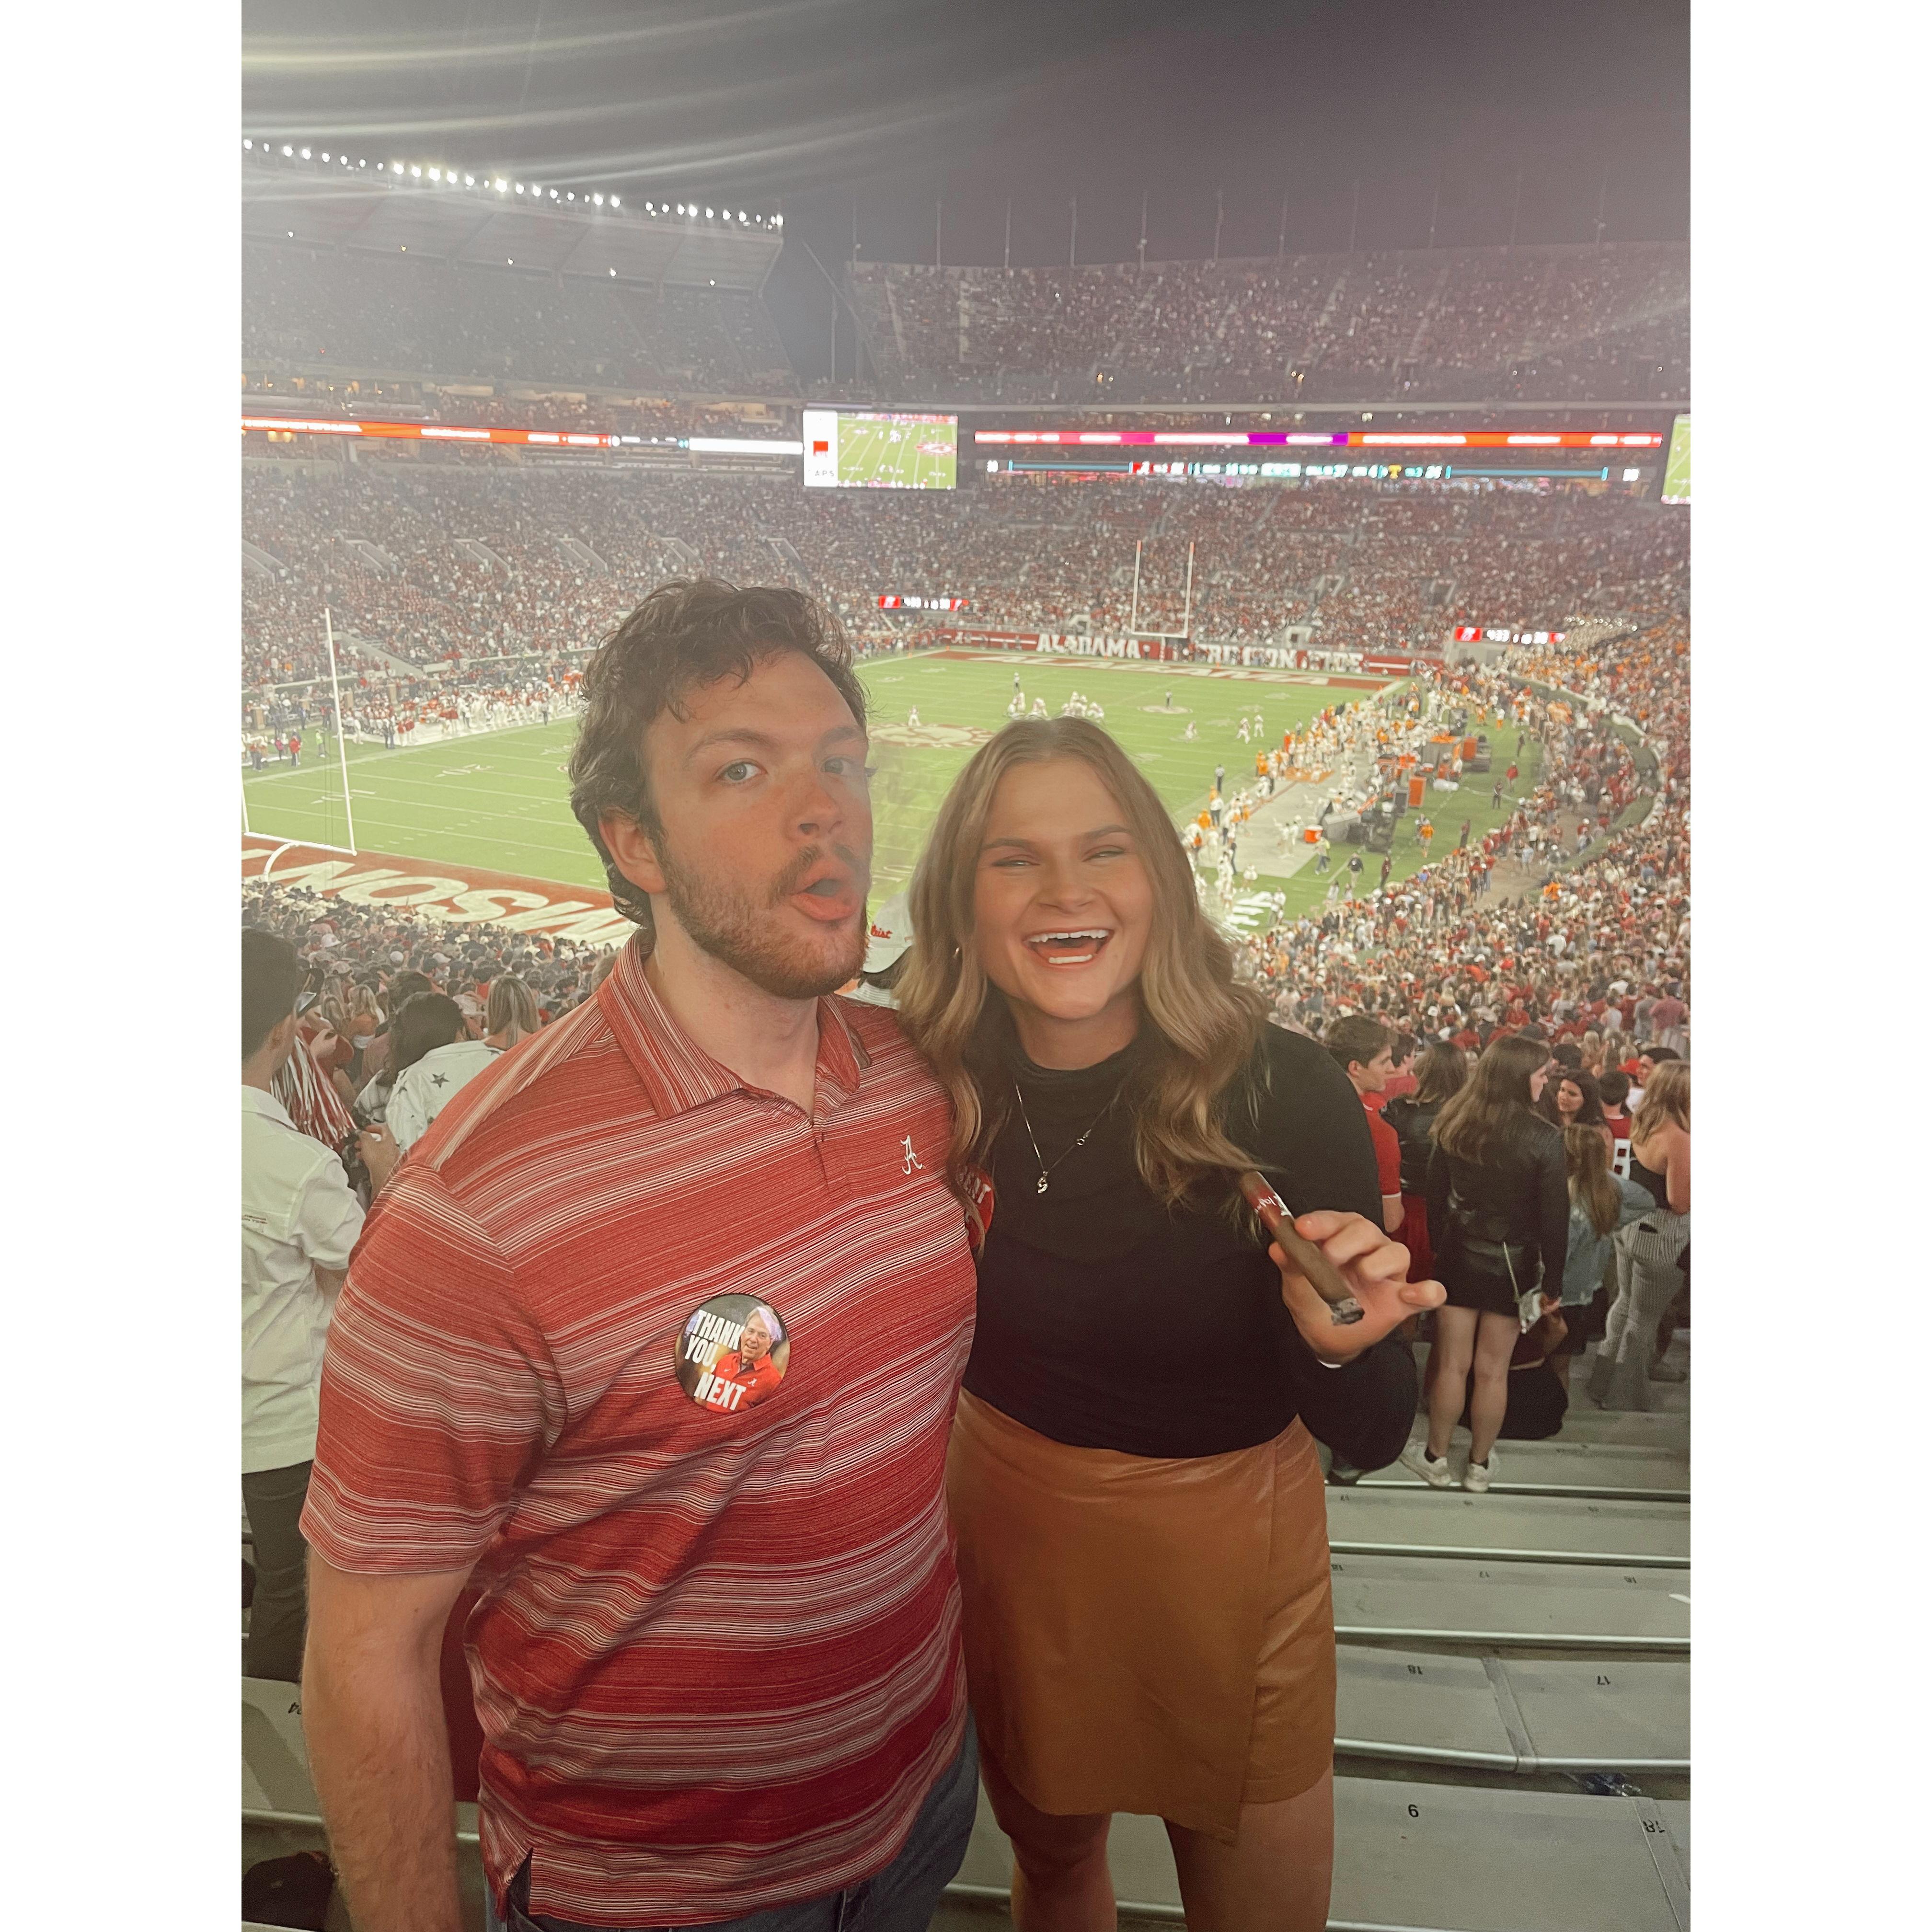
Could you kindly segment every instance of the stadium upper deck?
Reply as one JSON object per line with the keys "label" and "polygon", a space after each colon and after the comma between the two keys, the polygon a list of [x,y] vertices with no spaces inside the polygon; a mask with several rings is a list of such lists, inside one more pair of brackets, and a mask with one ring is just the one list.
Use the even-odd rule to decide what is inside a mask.
{"label": "stadium upper deck", "polygon": [[1678,400],[1688,397],[1688,252],[1682,245],[1644,244],[1418,250],[1150,265],[1002,270],[866,264],[854,271],[852,288],[881,382],[896,394],[983,400],[1135,403],[1288,401]]}
{"label": "stadium upper deck", "polygon": [[[1056,269],[860,264],[849,271],[850,301],[862,322],[872,374],[850,399],[908,404],[1099,406],[1202,404],[1263,409],[1322,404],[1675,404],[1688,396],[1688,250],[1666,244],[1407,251]],[[777,230],[688,233],[680,218],[615,220],[610,211],[500,208],[481,189],[316,178],[278,164],[248,176],[244,264],[244,362],[249,374],[522,384],[667,397],[799,399],[803,392],[761,295],[782,243]]]}

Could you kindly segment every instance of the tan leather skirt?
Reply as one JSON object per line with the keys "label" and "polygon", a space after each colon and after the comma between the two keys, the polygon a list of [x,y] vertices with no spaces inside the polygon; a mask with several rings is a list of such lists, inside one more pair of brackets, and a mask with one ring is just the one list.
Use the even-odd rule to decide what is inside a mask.
{"label": "tan leather skirt", "polygon": [[1242,1804],[1278,1802],[1312,1788],[1333,1762],[1336,1668],[1323,1483],[1311,1438],[1298,1420],[1272,1443],[1195,1460],[1148,1458],[1054,1443],[962,1391],[949,1453],[948,1490],[962,1592],[965,1659],[980,1743],[1028,1801],[1051,1815],[1142,1813],[1234,1843]]}

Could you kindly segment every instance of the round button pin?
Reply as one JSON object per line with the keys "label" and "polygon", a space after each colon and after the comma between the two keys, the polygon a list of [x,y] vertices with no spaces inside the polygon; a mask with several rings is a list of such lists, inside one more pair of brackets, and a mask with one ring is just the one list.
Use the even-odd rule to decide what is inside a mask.
{"label": "round button pin", "polygon": [[725,1294],[709,1298],[694,1310],[674,1340],[674,1366],[678,1381],[688,1398],[701,1407],[724,1414],[738,1414],[772,1394],[782,1382],[789,1366],[790,1342],[788,1329],[771,1304],[746,1294]]}

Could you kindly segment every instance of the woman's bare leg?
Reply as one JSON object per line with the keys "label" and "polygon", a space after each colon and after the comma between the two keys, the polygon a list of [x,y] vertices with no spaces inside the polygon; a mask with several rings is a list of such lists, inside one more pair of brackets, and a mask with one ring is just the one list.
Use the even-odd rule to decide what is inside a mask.
{"label": "woman's bare leg", "polygon": [[1474,1384],[1471,1396],[1472,1462],[1486,1465],[1503,1422],[1507,1404],[1509,1361],[1521,1332],[1517,1317],[1482,1312],[1475,1341]]}
{"label": "woman's bare leg", "polygon": [[1441,1458],[1447,1454],[1467,1396],[1477,1334],[1478,1310],[1445,1306],[1436,1310],[1436,1338],[1429,1400],[1428,1452],[1432,1457]]}
{"label": "woman's bare leg", "polygon": [[1040,1811],[1012,1785],[982,1742],[980,1772],[996,1820],[1013,1845],[1016,1862],[1012,1883],[1011,1917],[1018,1932],[1116,1932],[1118,1913],[1106,1852],[1111,1814],[1060,1816]]}
{"label": "woman's bare leg", "polygon": [[1332,1771],[1307,1792],[1288,1801],[1241,1807],[1237,1844],[1230,1846],[1171,1822],[1168,1826],[1189,1932],[1322,1932],[1328,1916],[1334,1856],[1334,1793]]}

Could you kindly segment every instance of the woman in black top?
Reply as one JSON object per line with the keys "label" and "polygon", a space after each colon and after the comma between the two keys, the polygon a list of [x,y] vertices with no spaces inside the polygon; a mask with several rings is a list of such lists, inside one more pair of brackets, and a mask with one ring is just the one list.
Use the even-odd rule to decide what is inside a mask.
{"label": "woman in black top", "polygon": [[1433,1146],[1431,1130],[1442,1106],[1468,1082],[1468,1059],[1461,1049],[1443,1040],[1433,1042],[1422,1053],[1415,1068],[1418,1084],[1414,1093],[1391,1100],[1384,1110],[1384,1119],[1396,1135],[1401,1156],[1401,1192],[1405,1211],[1399,1238],[1410,1250],[1412,1280],[1427,1278],[1434,1264],[1426,1208],[1426,1173]]}
{"label": "woman in black top", "polygon": [[[1394,1460],[1414,1412],[1413,1363],[1382,1337],[1442,1290],[1402,1280],[1408,1257],[1377,1226],[1379,1186],[1364,1114],[1348,1078],[1313,1042],[1267,1027],[1259,995],[1234,981],[1231,952],[1201,914],[1186,861],[1156,794],[1106,733],[1079,719],[1012,724],[974,757],[946,800],[910,890],[914,943],[897,991],[902,1018],[954,1097],[953,1172],[980,1240],[980,1313],[948,1463],[968,1670],[988,1796],[1016,1851],[1012,1913],[1022,1932],[1077,1932],[1114,1921],[1105,1839],[1115,1810],[1166,1819],[1190,1924],[1209,1928],[1256,1919],[1311,1932],[1325,1922],[1332,1843],[1334,1648],[1322,1481],[1310,1432],[1365,1468]],[[1232,1176],[1260,1167],[1350,1282],[1364,1318],[1342,1326],[1241,1205]]]}
{"label": "woman in black top", "polygon": [[1428,1208],[1438,1272],[1448,1292],[1448,1305],[1438,1312],[1430,1392],[1428,1441],[1404,1451],[1402,1460],[1435,1487],[1450,1484],[1447,1452],[1471,1377],[1472,1447],[1464,1488],[1486,1491],[1492,1475],[1492,1449],[1505,1413],[1509,1360],[1522,1328],[1560,1300],[1570,1214],[1562,1135],[1535,1112],[1550,1072],[1549,1048],[1543,1042],[1508,1035],[1492,1041],[1478,1061],[1469,1083],[1438,1113],[1427,1179]]}

